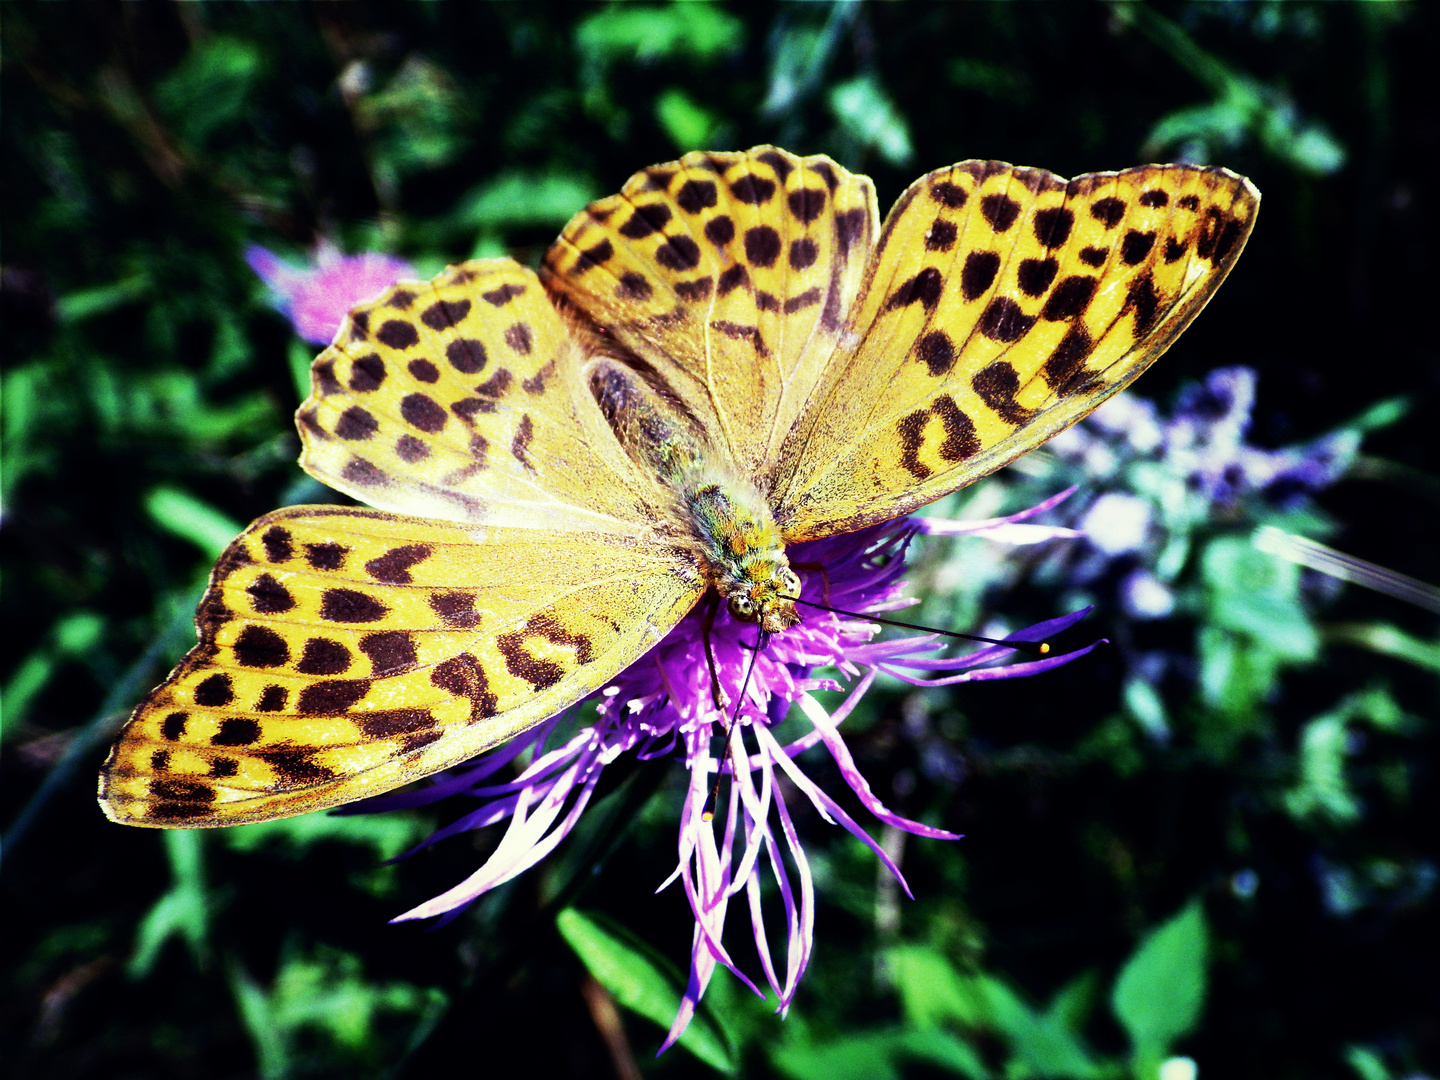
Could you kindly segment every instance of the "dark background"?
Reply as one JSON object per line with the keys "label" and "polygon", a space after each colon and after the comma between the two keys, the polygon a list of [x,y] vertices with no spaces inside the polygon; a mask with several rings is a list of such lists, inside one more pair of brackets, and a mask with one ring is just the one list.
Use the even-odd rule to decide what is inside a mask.
{"label": "dark background", "polygon": [[[410,1075],[458,1053],[467,1069],[610,1077],[628,1058],[605,1043],[583,993],[585,968],[555,933],[546,899],[564,886],[564,860],[515,882],[440,930],[384,920],[468,875],[492,841],[455,839],[395,867],[376,869],[439,818],[347,819],[244,838],[128,830],[106,823],[93,802],[93,776],[122,717],[192,641],[188,619],[218,536],[283,503],[328,497],[295,467],[295,368],[307,359],[241,256],[255,242],[297,260],[321,238],[410,258],[424,274],[469,256],[508,253],[533,264],[570,214],[644,166],[696,148],[735,149],[769,141],[871,174],[885,207],[921,172],[966,157],[998,158],[1068,174],[1186,156],[1250,175],[1265,196],[1254,239],[1215,302],[1136,389],[1161,403],[1215,367],[1246,364],[1260,375],[1252,442],[1269,449],[1317,437],[1394,398],[1409,411],[1369,434],[1347,477],[1317,496],[1327,544],[1423,581],[1440,582],[1435,304],[1436,10],[1420,4],[1059,4],[515,5],[7,3],[3,14],[3,518],[0,522],[3,730],[4,1071],[24,1078]],[[1200,896],[1210,925],[1209,988],[1201,1024],[1176,1047],[1211,1077],[1382,1077],[1440,1072],[1440,952],[1435,945],[1437,620],[1423,609],[1353,588],[1305,601],[1323,648],[1242,707],[1213,708],[1182,678],[1161,688],[1177,726],[1168,742],[1146,738],[1120,705],[1126,654],[1109,649],[1042,679],[971,685],[923,707],[965,774],[958,786],[931,776],[899,690],[879,690],[850,744],[881,797],[968,834],[960,845],[910,840],[904,864],[918,899],[878,930],[874,863],[810,814],[800,824],[822,872],[816,960],[789,1020],[731,1019],[746,1075],[793,1074],[799,1061],[843,1076],[859,1033],[903,1033],[913,1020],[876,966],[877,949],[922,943],[962,972],[991,974],[1034,1003],[1092,972],[1091,1005],[1071,1017],[1099,1072],[1047,1071],[998,1020],[954,1026],[992,1070],[1020,1075],[1123,1075],[1127,1041],[1105,1004],[1107,988],[1143,933]],[[580,900],[684,967],[691,923],[679,894],[650,895],[673,861],[672,779],[666,777]],[[1348,718],[1342,776],[1359,815],[1304,815],[1285,802],[1305,782],[1305,725],[1367,689],[1403,714],[1393,725]],[[642,1073],[707,1074],[683,1048],[651,1061],[661,1030],[627,1012],[622,1021]],[[1207,618],[1203,605],[1131,629],[1182,658],[1194,655]],[[1046,578],[980,596],[986,610],[1052,616],[1065,588]],[[901,1075],[955,1075],[949,1067],[873,1043]],[[1387,655],[1355,627],[1389,627],[1412,645]],[[1103,603],[1088,625],[1110,636],[1123,615]]]}

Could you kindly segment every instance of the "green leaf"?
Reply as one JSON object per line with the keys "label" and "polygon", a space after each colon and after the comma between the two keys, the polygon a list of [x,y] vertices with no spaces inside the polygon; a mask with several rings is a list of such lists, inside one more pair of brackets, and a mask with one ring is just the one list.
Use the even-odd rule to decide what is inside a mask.
{"label": "green leaf", "polygon": [[988,1018],[988,1004],[971,979],[961,977],[946,958],[936,950],[920,946],[904,946],[889,950],[886,955],[901,1002],[902,1012],[911,1027],[926,1029],[956,1023],[969,1027],[981,1027]]}
{"label": "green leaf", "polygon": [[[567,908],[557,915],[556,923],[560,933],[594,978],[623,1006],[665,1029],[673,1022],[680,1005],[682,990],[677,977],[662,958],[620,928],[574,908]],[[731,1073],[734,1068],[726,1037],[699,1011],[677,1043],[706,1064],[720,1072]]]}
{"label": "green leaf", "polygon": [[468,193],[459,203],[452,217],[456,223],[486,230],[503,230],[528,227],[561,227],[582,207],[600,195],[591,183],[570,175],[505,172]]}
{"label": "green leaf", "polygon": [[1283,796],[1287,811],[1296,818],[1319,817],[1340,825],[1352,822],[1361,817],[1361,807],[1346,781],[1344,770],[1349,736],[1345,720],[1336,714],[1314,719],[1303,728],[1300,751],[1300,783]]}
{"label": "green leaf", "polygon": [[157,524],[168,531],[199,546],[210,558],[217,558],[241,531],[241,526],[223,513],[184,491],[170,487],[157,487],[145,497],[145,508]]}
{"label": "green leaf", "polygon": [[55,307],[57,319],[63,323],[76,323],[92,317],[105,314],[146,297],[151,289],[150,279],[144,274],[136,274],[120,281],[73,292],[57,299]]}
{"label": "green leaf", "polygon": [[831,92],[830,107],[840,124],[865,148],[875,150],[889,163],[896,166],[908,164],[914,155],[906,121],[873,76],[865,75],[834,87]]}
{"label": "green leaf", "polygon": [[297,394],[297,401],[303,402],[309,395],[311,387],[311,366],[316,354],[316,348],[296,337],[290,340],[287,352],[287,362]]}
{"label": "green leaf", "polygon": [[576,30],[576,46],[581,55],[606,60],[632,59],[641,62],[684,57],[709,60],[739,48],[744,42],[744,24],[717,5],[694,2],[683,2],[661,7],[645,5],[617,5],[608,7],[584,20]]}
{"label": "green leaf", "polygon": [[1408,662],[1431,672],[1440,673],[1440,641],[1428,641],[1413,636],[1388,623],[1356,623],[1332,627],[1327,630],[1327,640],[1347,643]]}
{"label": "green leaf", "polygon": [[811,1080],[820,1076],[826,1080],[901,1080],[903,1062],[921,1062],[972,1080],[987,1080],[991,1075],[974,1049],[962,1039],[948,1032],[932,1029],[917,1031],[891,1028],[817,1040],[793,1034],[798,1025],[792,1024],[787,1042],[772,1052],[772,1062],[778,1071],[797,1080]]}
{"label": "green leaf", "polygon": [[1361,1080],[1392,1080],[1392,1074],[1379,1054],[1365,1046],[1353,1045],[1346,1048],[1344,1055],[1346,1062]]}
{"label": "green leaf", "polygon": [[193,146],[201,146],[213,133],[246,117],[249,95],[263,73],[262,54],[256,46],[233,38],[214,36],[202,42],[156,85],[153,96],[158,107],[171,118],[182,140]]}
{"label": "green leaf", "polygon": [[960,975],[940,952],[926,947],[904,946],[887,952],[907,1023],[922,1033],[956,1025],[973,1030],[995,1030],[1007,1038],[1015,1056],[1036,1076],[1091,1077],[1099,1073],[1078,1033],[1079,1019],[1083,1017],[1094,976],[1084,977],[1064,988],[1047,1011],[1041,1015],[1001,980],[985,975],[977,977]]}
{"label": "green leaf", "polygon": [[1318,649],[1318,637],[1299,599],[1299,571],[1296,565],[1256,549],[1249,539],[1227,536],[1211,541],[1202,555],[1202,571],[1209,590],[1207,602],[1210,618],[1218,625],[1246,636],[1284,660],[1313,661]]}
{"label": "green leaf", "polygon": [[1112,1009],[1129,1035],[1134,1049],[1137,1077],[1153,1078],[1171,1045],[1196,1027],[1205,997],[1207,933],[1202,907],[1197,899],[1147,937],[1123,967],[1112,993]]}
{"label": "green leaf", "polygon": [[681,153],[705,148],[717,123],[711,113],[700,106],[681,89],[672,87],[662,93],[656,101],[656,115],[667,134]]}
{"label": "green leaf", "polygon": [[1167,711],[1161,698],[1151,682],[1137,677],[1132,677],[1125,682],[1123,693],[1127,710],[1149,736],[1159,742],[1168,740],[1170,733]]}
{"label": "green leaf", "polygon": [[226,829],[221,832],[227,846],[237,851],[277,850],[294,857],[300,856],[316,843],[331,841],[369,847],[375,860],[382,863],[395,858],[424,839],[433,830],[431,821],[411,814],[383,814],[345,815],[313,813]]}
{"label": "green leaf", "polygon": [[1003,981],[990,976],[981,976],[974,981],[987,1000],[992,1025],[1009,1039],[1013,1055],[1024,1065],[1027,1074],[1048,1077],[1087,1078],[1099,1076],[1100,1070],[1085,1047],[1078,1032],[1070,1027],[1066,1004],[1062,999],[1047,1014],[1040,1014]]}
{"label": "green leaf", "polygon": [[153,968],[162,947],[172,937],[178,936],[185,940],[197,965],[203,964],[208,955],[209,908],[202,854],[202,830],[164,830],[162,835],[173,877],[172,887],[156,903],[141,921],[138,929],[135,950],[127,966],[127,973],[133,978],[145,978]]}

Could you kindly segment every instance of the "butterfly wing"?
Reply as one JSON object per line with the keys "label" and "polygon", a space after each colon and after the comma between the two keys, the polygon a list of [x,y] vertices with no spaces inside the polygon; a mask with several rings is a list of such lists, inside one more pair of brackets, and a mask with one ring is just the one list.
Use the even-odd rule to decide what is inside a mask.
{"label": "butterfly wing", "polygon": [[152,826],[220,826],[292,815],[368,797],[463,761],[575,703],[636,660],[684,616],[704,589],[692,557],[676,544],[666,496],[622,452],[586,385],[587,355],[530,270],[503,258],[453,266],[430,283],[403,283],[355,310],[312,368],[312,393],[296,415],[304,446],[302,463],[313,475],[381,509],[301,506],[259,518],[220,558],[197,613],[198,644],[131,715],[101,776],[101,802],[113,820]]}
{"label": "butterfly wing", "polygon": [[785,438],[833,354],[859,289],[878,222],[871,180],[849,173],[824,156],[800,158],[767,145],[741,153],[695,153],[634,175],[618,195],[596,202],[572,219],[546,257],[541,273],[548,287],[584,314],[608,341],[656,372],[740,474],[764,485]]}
{"label": "butterfly wing", "polygon": [[1090,412],[1152,364],[1205,305],[1233,266],[1252,229],[1260,195],[1248,181],[1222,168],[1163,165],[1063,179],[1042,171],[974,160],[933,172],[911,185],[888,216],[869,266],[862,296],[846,326],[852,343],[839,353],[781,453],[771,492],[777,519],[789,543],[842,532],[907,513],[1006,464]]}
{"label": "butterfly wing", "polygon": [[507,258],[452,266],[430,283],[404,283],[354,311],[312,368],[312,393],[296,414],[304,445],[300,464],[316,478],[375,507],[399,513],[513,527],[632,533],[664,503],[652,478],[641,475],[620,450],[585,383],[586,351],[560,316],[532,271]]}
{"label": "butterfly wing", "polygon": [[101,774],[101,805],[115,822],[160,827],[226,826],[324,809],[385,791],[463,761],[536,724],[601,686],[650,648],[689,610],[704,588],[693,567],[662,544],[609,534],[481,527],[348,507],[295,507],[261,517],[232,544],[218,562],[196,616],[199,643],[132,714]]}

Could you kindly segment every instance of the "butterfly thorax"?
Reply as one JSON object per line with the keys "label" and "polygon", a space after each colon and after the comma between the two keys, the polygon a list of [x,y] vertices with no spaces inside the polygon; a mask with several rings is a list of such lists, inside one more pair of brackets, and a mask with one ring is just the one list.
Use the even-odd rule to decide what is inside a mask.
{"label": "butterfly thorax", "polygon": [[609,424],[630,458],[657,478],[675,499],[677,515],[685,524],[702,573],[738,620],[757,623],[767,632],[779,632],[800,622],[793,603],[801,584],[788,562],[783,541],[766,500],[750,481],[735,474],[692,421],[631,370],[618,363],[602,360],[591,370],[590,387]]}

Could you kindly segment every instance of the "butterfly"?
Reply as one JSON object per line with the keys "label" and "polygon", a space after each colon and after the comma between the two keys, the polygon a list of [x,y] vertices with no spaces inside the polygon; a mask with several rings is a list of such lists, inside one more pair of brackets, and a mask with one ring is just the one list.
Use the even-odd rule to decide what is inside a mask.
{"label": "butterfly", "polygon": [[800,621],[787,546],[896,518],[994,471],[1086,415],[1150,366],[1205,305],[1235,263],[1252,229],[1260,195],[1248,180],[1221,168],[1158,164],[1073,178],[992,161],[965,161],[917,179],[880,223],[872,181],[831,161],[761,146],[745,152],[697,153],[644,170],[573,217],[536,272],[508,258],[453,265],[429,283],[402,283],[354,310],[312,368],[312,392],[297,412],[305,471],[368,506],[294,506],[260,517],[220,556],[196,615],[199,643],[134,711],[101,771],[100,804],[113,821],[150,827],[212,827],[271,819],[349,803],[453,766],[530,728],[599,689],[648,651],[710,592],[737,618],[776,634]]}

